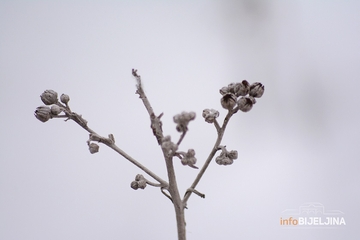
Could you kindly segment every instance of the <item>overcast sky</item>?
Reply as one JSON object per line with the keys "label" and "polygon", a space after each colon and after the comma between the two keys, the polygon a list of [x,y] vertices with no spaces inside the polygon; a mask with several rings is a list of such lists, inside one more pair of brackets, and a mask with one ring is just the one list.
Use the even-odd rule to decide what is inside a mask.
{"label": "overcast sky", "polygon": [[[149,127],[149,118],[143,104],[135,93],[135,83],[130,70],[135,67],[142,78],[145,90],[156,114],[163,113],[163,132],[176,140],[179,136],[172,119],[174,115],[184,111],[195,111],[198,117],[189,125],[189,131],[180,147],[183,152],[194,147],[200,168],[216,140],[216,130],[201,117],[202,109],[213,108],[220,111],[219,122],[223,121],[226,111],[221,108],[219,88],[243,80],[265,84],[265,94],[248,113],[238,112],[230,121],[222,143],[229,150],[237,150],[240,156],[231,166],[219,166],[213,161],[196,189],[207,196],[204,200],[192,194],[186,213],[187,239],[359,239],[360,125],[359,103],[360,73],[360,2],[347,0],[313,1],[263,1],[257,0],[205,1],[4,1],[0,2],[0,104],[1,119],[0,188],[0,239],[98,240],[103,239],[177,239],[173,204],[156,188],[135,191],[129,187],[136,175],[143,172],[104,145],[100,145],[100,153],[91,155],[87,146],[88,133],[72,121],[53,119],[45,123],[38,121],[33,114],[36,107],[43,105],[39,96],[46,88],[70,95],[70,107],[86,119],[90,128],[102,135],[114,134],[118,146],[163,178],[167,179],[162,153]],[[347,225],[333,228],[287,228],[279,224],[285,209],[297,209],[306,202],[319,202],[328,210],[341,211]],[[199,171],[182,165],[179,160],[175,159],[177,179],[182,196]]]}

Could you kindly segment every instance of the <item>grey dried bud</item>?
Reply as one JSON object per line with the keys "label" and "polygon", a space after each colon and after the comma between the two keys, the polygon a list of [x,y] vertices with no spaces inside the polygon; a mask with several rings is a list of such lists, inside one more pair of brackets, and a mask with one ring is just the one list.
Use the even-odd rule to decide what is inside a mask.
{"label": "grey dried bud", "polygon": [[183,112],[180,114],[178,114],[173,117],[174,122],[177,123],[176,129],[180,132],[184,132],[188,130],[187,125],[188,127],[189,121],[194,120],[196,116],[195,112]]}
{"label": "grey dried bud", "polygon": [[254,98],[250,97],[242,97],[238,100],[237,105],[238,103],[238,109],[244,112],[247,112],[251,110],[253,106],[254,103],[256,102]]}
{"label": "grey dried bud", "polygon": [[235,150],[230,150],[232,151],[228,152],[228,156],[229,158],[234,160],[238,158],[238,152]]}
{"label": "grey dried bud", "polygon": [[226,147],[222,146],[220,146],[220,147],[222,151],[219,156],[215,160],[217,164],[222,165],[231,165],[236,158],[237,160],[238,154],[236,150],[231,150],[230,152],[226,150]]}
{"label": "grey dried bud", "polygon": [[185,155],[181,160],[181,162],[183,165],[187,165],[193,168],[199,169],[197,168],[199,167],[195,166],[197,159],[195,157],[195,150],[193,149],[189,149],[187,153]]}
{"label": "grey dried bud", "polygon": [[253,97],[258,98],[262,97],[262,96],[264,92],[264,85],[260,84],[262,83],[257,82],[253,83],[250,87],[250,91],[249,95]]}
{"label": "grey dried bud", "polygon": [[139,181],[145,179],[142,174],[137,174],[135,178],[135,181]]}
{"label": "grey dried bud", "polygon": [[51,112],[53,115],[57,115],[61,113],[62,110],[61,109],[58,105],[52,105],[51,108]]}
{"label": "grey dried bud", "polygon": [[65,104],[67,104],[68,103],[70,99],[68,95],[66,94],[62,94],[60,97],[61,102]]}
{"label": "grey dried bud", "polygon": [[213,123],[218,116],[219,116],[219,112],[217,110],[211,109],[204,109],[202,115],[205,119],[205,121],[209,123]]}
{"label": "grey dried bud", "polygon": [[223,108],[230,110],[232,110],[236,104],[236,100],[237,100],[236,96],[232,93],[228,93],[224,95],[221,99],[221,104]]}
{"label": "grey dried bud", "polygon": [[234,87],[234,93],[236,96],[237,97],[241,96],[245,96],[249,93],[250,89],[250,87],[249,83],[245,80],[244,80],[240,83],[236,83]]}
{"label": "grey dried bud", "polygon": [[222,165],[231,165],[233,162],[233,160],[227,157],[218,156],[215,161],[216,161],[217,164]]}
{"label": "grey dried bud", "polygon": [[46,90],[40,95],[41,99],[45,105],[49,105],[54,104],[58,102],[58,95],[55,91],[51,90]]}
{"label": "grey dried bud", "polygon": [[143,180],[138,181],[138,187],[142,189],[145,189],[146,185],[147,185],[146,180],[143,179]]}
{"label": "grey dried bud", "polygon": [[225,94],[229,93],[229,88],[227,87],[222,87],[219,91],[221,95],[225,95]]}
{"label": "grey dried bud", "polygon": [[89,143],[89,150],[91,154],[97,153],[99,150],[99,146],[95,143]]}
{"label": "grey dried bud", "polygon": [[139,185],[137,181],[132,181],[131,184],[131,188],[135,190],[136,190],[140,187],[137,185]]}
{"label": "grey dried bud", "polygon": [[41,106],[36,109],[34,114],[36,118],[42,122],[44,122],[48,121],[51,117],[51,111],[50,107],[46,106]]}

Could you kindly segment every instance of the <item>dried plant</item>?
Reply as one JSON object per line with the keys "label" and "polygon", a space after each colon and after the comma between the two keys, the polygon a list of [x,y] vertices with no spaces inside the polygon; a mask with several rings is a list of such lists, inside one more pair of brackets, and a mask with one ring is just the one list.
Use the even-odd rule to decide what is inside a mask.
{"label": "dried plant", "polygon": [[193,193],[205,199],[205,194],[199,192],[196,187],[217,152],[221,149],[221,153],[216,157],[215,162],[220,165],[231,165],[238,157],[238,152],[235,150],[228,151],[225,146],[220,145],[228,123],[232,116],[239,111],[246,112],[250,111],[256,102],[255,98],[261,98],[264,92],[264,86],[258,82],[250,84],[245,80],[237,83],[232,83],[220,89],[221,98],[220,102],[222,107],[228,111],[221,126],[218,124],[219,111],[212,109],[204,109],[202,115],[206,122],[214,125],[217,132],[217,138],[213,147],[195,179],[191,185],[186,191],[184,196],[181,198],[178,188],[175,175],[175,171],[173,163],[174,157],[179,158],[182,164],[197,169],[196,163],[195,150],[179,151],[178,149],[188,130],[188,125],[190,121],[194,120],[196,116],[195,112],[183,112],[174,116],[173,120],[176,124],[177,131],[181,133],[180,137],[176,143],[172,141],[170,136],[164,136],[162,128],[161,116],[164,114],[156,115],[144,91],[142,84],[140,75],[133,68],[132,73],[136,80],[136,91],[143,103],[150,117],[151,128],[156,139],[162,150],[167,170],[168,180],[164,180],[122,150],[116,145],[114,135],[110,134],[106,137],[101,136],[88,127],[87,121],[80,115],[72,111],[69,106],[70,97],[65,94],[61,94],[59,103],[57,92],[50,90],[46,90],[40,95],[41,99],[46,106],[40,106],[35,111],[35,117],[40,121],[45,122],[53,118],[66,118],[65,122],[70,119],[77,123],[89,133],[89,138],[87,141],[90,153],[94,154],[99,151],[99,145],[96,143],[102,143],[108,146],[149,175],[157,182],[150,181],[140,174],[136,176],[134,181],[129,185],[134,189],[144,189],[148,185],[155,187],[159,187],[161,191],[166,197],[170,199],[175,209],[178,234],[178,240],[186,240],[186,233],[184,211],[187,207],[187,202]]}

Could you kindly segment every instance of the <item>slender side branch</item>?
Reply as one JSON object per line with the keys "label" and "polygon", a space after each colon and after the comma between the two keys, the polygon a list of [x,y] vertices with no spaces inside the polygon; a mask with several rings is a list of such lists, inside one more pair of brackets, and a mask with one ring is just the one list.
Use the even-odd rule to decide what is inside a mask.
{"label": "slender side branch", "polygon": [[[195,190],[195,188],[201,179],[203,175],[208,167],[216,152],[217,152],[222,140],[226,127],[231,117],[234,113],[233,111],[229,111],[224,120],[223,124],[221,128],[219,128],[217,140],[216,141],[213,148],[203,166],[189,189],[191,189]],[[182,201],[183,201],[183,204],[186,208],[187,202],[193,191],[187,191]]]}

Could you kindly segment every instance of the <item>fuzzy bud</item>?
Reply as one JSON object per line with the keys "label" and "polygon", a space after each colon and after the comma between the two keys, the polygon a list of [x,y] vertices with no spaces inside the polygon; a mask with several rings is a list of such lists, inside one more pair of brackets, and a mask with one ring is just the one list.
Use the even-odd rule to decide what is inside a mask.
{"label": "fuzzy bud", "polygon": [[257,82],[253,83],[250,87],[250,91],[249,95],[253,97],[258,98],[262,97],[262,96],[264,92],[264,85],[260,84],[262,83]]}
{"label": "fuzzy bud", "polygon": [[187,153],[184,154],[183,152],[181,153],[185,155],[184,156],[181,160],[181,162],[183,165],[187,165],[193,168],[194,168],[198,169],[199,168],[195,166],[197,159],[195,157],[195,150],[193,149],[189,149]]}
{"label": "fuzzy bud", "polygon": [[242,97],[238,100],[237,104],[238,104],[239,111],[240,110],[244,112],[247,112],[251,110],[253,106],[254,103],[256,102],[254,98],[250,97]]}
{"label": "fuzzy bud", "polygon": [[89,143],[89,150],[91,154],[97,153],[99,150],[99,146],[95,143]]}
{"label": "fuzzy bud", "polygon": [[137,190],[139,187],[139,185],[137,181],[132,181],[131,184],[131,188],[135,190]]}
{"label": "fuzzy bud", "polygon": [[178,146],[172,142],[171,141],[171,137],[169,136],[165,136],[162,141],[161,146],[165,151],[168,154],[171,150],[174,154],[178,148]]}
{"label": "fuzzy bud", "polygon": [[57,115],[61,113],[62,110],[61,109],[58,105],[52,105],[51,108],[51,112],[53,115]]}
{"label": "fuzzy bud", "polygon": [[213,123],[218,116],[219,116],[219,112],[217,110],[211,109],[204,109],[202,115],[205,119],[205,121],[209,123]]}
{"label": "fuzzy bud", "polygon": [[232,110],[236,104],[236,100],[237,100],[236,96],[232,93],[228,93],[224,95],[221,99],[221,104],[223,108],[228,110]]}
{"label": "fuzzy bud", "polygon": [[51,90],[46,90],[40,95],[41,99],[45,105],[49,105],[54,104],[58,102],[58,95],[55,91]]}
{"label": "fuzzy bud", "polygon": [[250,89],[250,84],[245,80],[244,80],[240,83],[236,83],[234,87],[234,93],[236,96],[237,97],[241,96],[245,96],[249,93]]}
{"label": "fuzzy bud", "polygon": [[173,117],[174,122],[178,124],[177,125],[176,128],[178,132],[184,132],[188,130],[187,125],[188,127],[189,121],[194,120],[196,116],[195,112],[183,112],[180,114],[178,114]]}
{"label": "fuzzy bud", "polygon": [[68,103],[70,99],[68,95],[66,94],[62,94],[60,97],[61,102],[65,104],[67,104]]}
{"label": "fuzzy bud", "polygon": [[236,158],[237,160],[238,154],[239,153],[235,150],[231,150],[230,152],[226,150],[226,147],[222,146],[220,146],[220,147],[222,151],[219,156],[215,158],[216,163],[220,165],[231,165]]}
{"label": "fuzzy bud", "polygon": [[34,114],[36,118],[42,122],[44,122],[48,121],[51,117],[51,111],[50,107],[46,106],[41,106],[36,109]]}

